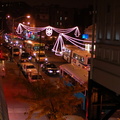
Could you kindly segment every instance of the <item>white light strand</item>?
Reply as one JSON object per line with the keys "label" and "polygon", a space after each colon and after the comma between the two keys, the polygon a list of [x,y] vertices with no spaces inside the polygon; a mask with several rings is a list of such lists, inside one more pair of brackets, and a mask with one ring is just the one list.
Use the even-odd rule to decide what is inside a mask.
{"label": "white light strand", "polygon": [[69,40],[69,42],[70,42],[74,45],[83,50],[85,50],[85,48],[80,46]]}
{"label": "white light strand", "polygon": [[55,55],[60,56],[64,55],[63,54],[64,49],[63,49],[65,45],[64,46],[64,42],[61,35],[59,33],[58,39],[57,39],[55,44],[52,50],[54,53],[55,51]]}
{"label": "white light strand", "polygon": [[16,30],[17,33],[20,34],[24,31],[23,30],[21,24],[19,24]]}
{"label": "white light strand", "polygon": [[[42,31],[46,29],[46,35],[51,36],[53,32],[53,30],[58,33],[60,34],[61,33],[67,34],[75,30],[74,36],[75,35],[77,37],[79,37],[80,33],[79,29],[77,28],[79,27],[76,27],[64,29],[57,28],[49,26],[45,27],[32,27],[24,25],[20,23],[19,24],[17,28],[17,31],[15,31],[19,34],[20,34],[24,31],[20,29],[22,29],[22,27],[27,30],[34,32],[38,32]],[[21,32],[18,32],[19,31]]]}
{"label": "white light strand", "polygon": [[68,41],[69,39],[82,42],[91,43],[93,41],[84,40],[76,38],[63,34],[61,35],[66,38]]}

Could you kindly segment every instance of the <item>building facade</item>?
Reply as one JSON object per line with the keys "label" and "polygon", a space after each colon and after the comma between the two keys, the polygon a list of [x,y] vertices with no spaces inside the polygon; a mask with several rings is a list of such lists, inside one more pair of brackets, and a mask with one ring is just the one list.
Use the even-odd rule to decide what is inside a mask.
{"label": "building facade", "polygon": [[120,59],[120,18],[119,14],[120,12],[120,1],[118,0],[96,0],[96,3],[94,8],[97,8],[97,13],[96,18],[97,16],[96,29],[97,33],[96,34],[96,48],[95,57],[91,66],[93,66],[90,72],[88,90],[88,120],[109,120],[110,117],[115,117],[120,118],[120,116],[115,116],[116,111],[117,112],[119,113],[120,105]]}

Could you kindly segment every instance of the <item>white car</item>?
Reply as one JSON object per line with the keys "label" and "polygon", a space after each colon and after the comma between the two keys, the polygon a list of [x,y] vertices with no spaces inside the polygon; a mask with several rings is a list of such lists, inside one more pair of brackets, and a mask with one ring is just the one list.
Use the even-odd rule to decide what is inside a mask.
{"label": "white car", "polygon": [[41,80],[45,80],[44,79],[40,73],[38,75],[38,72],[32,72],[28,73],[28,78],[29,82],[33,83],[31,82],[37,82]]}
{"label": "white car", "polygon": [[39,54],[37,53],[35,57],[36,62],[43,62],[41,63],[46,62],[48,61],[48,60],[47,56],[44,54]]}
{"label": "white car", "polygon": [[37,74],[38,71],[36,67],[34,66],[35,65],[29,62],[25,62],[27,63],[22,63],[21,68],[22,68],[22,72],[26,75],[28,75],[28,73],[32,72],[36,72]]}

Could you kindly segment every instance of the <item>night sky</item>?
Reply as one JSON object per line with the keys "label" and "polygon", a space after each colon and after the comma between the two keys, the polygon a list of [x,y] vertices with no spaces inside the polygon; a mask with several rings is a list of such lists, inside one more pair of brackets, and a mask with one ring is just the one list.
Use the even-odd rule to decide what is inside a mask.
{"label": "night sky", "polygon": [[31,5],[31,6],[44,4],[45,5],[55,4],[59,4],[61,6],[65,7],[78,8],[82,8],[86,7],[90,4],[92,4],[92,0],[0,0],[3,2],[16,2],[21,1],[25,2],[30,5]]}

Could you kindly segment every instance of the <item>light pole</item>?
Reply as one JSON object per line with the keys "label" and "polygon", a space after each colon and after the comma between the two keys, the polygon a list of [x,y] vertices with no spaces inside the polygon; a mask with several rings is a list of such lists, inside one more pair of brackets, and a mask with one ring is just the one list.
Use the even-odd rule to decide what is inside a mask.
{"label": "light pole", "polygon": [[[26,15],[28,16],[21,16],[16,18],[12,18],[12,40],[14,37],[14,33],[15,21],[21,18],[27,17],[25,18],[30,18],[30,15]],[[12,47],[12,61],[14,56],[13,53],[13,45]],[[10,15],[8,15],[7,18],[10,18]]]}

